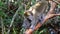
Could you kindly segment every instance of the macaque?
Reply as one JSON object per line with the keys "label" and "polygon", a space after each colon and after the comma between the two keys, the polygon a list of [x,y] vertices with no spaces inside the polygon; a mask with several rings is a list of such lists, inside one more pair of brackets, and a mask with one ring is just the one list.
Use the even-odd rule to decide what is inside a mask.
{"label": "macaque", "polygon": [[[36,22],[41,21],[41,23],[44,17],[44,14],[43,13],[44,13],[44,11],[46,11],[48,5],[48,2],[46,1],[44,2],[44,1],[36,3],[34,6],[30,7],[30,9],[24,12],[24,18],[28,20],[28,23],[29,23],[29,20],[30,20],[31,22],[30,22],[31,24],[29,25],[29,28],[31,28],[34,31],[34,28],[35,28],[36,24],[39,24]],[[26,26],[23,24],[24,26]],[[28,19],[30,19],[28,20]],[[27,21],[26,22],[27,22]],[[25,23],[26,24],[26,23]],[[41,24],[42,24],[42,23]],[[27,28],[28,28],[28,27]]]}
{"label": "macaque", "polygon": [[[38,21],[43,21],[42,20],[44,17],[43,18],[44,14],[43,14],[46,9],[48,5],[48,2],[42,2],[44,1],[40,2],[39,2],[34,5],[35,6],[30,7],[30,9],[24,12],[25,19],[26,18],[27,18],[31,20],[31,25],[33,26],[29,26],[33,29],[35,29],[31,27],[35,27]],[[39,19],[40,17],[40,20]],[[42,18],[42,19],[41,20],[41,18]]]}
{"label": "macaque", "polygon": [[[24,13],[25,18],[27,18],[31,20],[31,23],[30,21],[31,24],[29,28],[27,30],[26,28],[25,34],[32,34],[32,32],[36,30],[40,27],[43,25],[41,24],[43,24],[49,19],[55,16],[59,16],[60,14],[60,13],[56,14],[54,14],[54,10],[56,6],[56,3],[51,1],[50,5],[51,3],[51,6],[49,12],[45,15],[44,13],[46,9],[47,11],[48,3],[47,1],[41,1],[43,2],[39,2],[33,6],[28,10],[25,12]],[[31,19],[31,18],[32,18],[33,19]]]}

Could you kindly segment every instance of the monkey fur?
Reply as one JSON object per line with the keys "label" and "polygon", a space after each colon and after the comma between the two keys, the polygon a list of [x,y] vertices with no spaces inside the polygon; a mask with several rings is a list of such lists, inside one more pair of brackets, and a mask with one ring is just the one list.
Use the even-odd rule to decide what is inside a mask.
{"label": "monkey fur", "polygon": [[43,18],[43,14],[46,10],[48,6],[48,2],[46,1],[40,1],[36,3],[36,4],[29,8],[29,10],[25,11],[24,14],[24,18],[26,18],[27,20],[27,18],[31,20],[31,24],[30,28],[35,29],[31,27],[35,27],[37,23],[39,20],[37,19],[42,18],[43,20],[42,16]]}

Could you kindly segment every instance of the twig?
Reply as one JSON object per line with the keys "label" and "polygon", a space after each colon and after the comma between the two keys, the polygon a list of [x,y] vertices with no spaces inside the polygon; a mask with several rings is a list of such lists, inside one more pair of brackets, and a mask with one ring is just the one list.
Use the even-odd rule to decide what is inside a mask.
{"label": "twig", "polygon": [[1,19],[1,24],[2,30],[2,34],[4,34],[4,26],[2,16]]}
{"label": "twig", "polygon": [[7,10],[7,8],[0,6],[0,8]]}
{"label": "twig", "polygon": [[17,11],[15,13],[10,24],[9,28],[7,32],[7,34],[9,34],[10,30],[10,29],[12,26],[15,18],[19,11],[21,7],[19,7]]}
{"label": "twig", "polygon": [[58,4],[60,4],[58,1],[52,0]]}

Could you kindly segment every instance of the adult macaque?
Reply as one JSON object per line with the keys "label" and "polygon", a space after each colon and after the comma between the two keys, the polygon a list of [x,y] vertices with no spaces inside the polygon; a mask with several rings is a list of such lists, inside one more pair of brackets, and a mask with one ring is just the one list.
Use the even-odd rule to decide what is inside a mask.
{"label": "adult macaque", "polygon": [[[29,29],[32,29],[34,31],[35,26],[39,23],[36,22],[40,22],[38,21],[42,22],[43,18],[44,18],[44,14],[43,14],[46,9],[47,9],[48,3],[47,1],[42,1],[37,3],[28,10],[25,12],[24,13],[25,18],[30,19],[31,23],[31,26],[29,26]],[[42,24],[43,23],[41,23],[41,24]],[[27,28],[28,28],[28,27],[27,26]],[[26,34],[27,34],[27,33],[26,32]]]}
{"label": "adult macaque", "polygon": [[39,17],[41,22],[42,20],[44,17],[43,18],[44,14],[43,14],[46,9],[48,5],[48,2],[47,1],[43,2],[44,1],[40,2],[37,3],[28,10],[25,12],[24,13],[25,18],[30,19],[31,20],[31,24],[30,28],[34,29],[34,28],[39,20]]}
{"label": "adult macaque", "polygon": [[[50,1],[51,6],[49,12],[47,13],[47,15],[44,15],[44,13],[43,13],[46,10],[46,8],[48,6],[48,3],[44,1],[44,2],[40,2],[36,4],[35,6],[32,6],[29,10],[25,12],[25,15],[29,16],[32,15],[33,19],[32,19],[30,28],[25,31],[25,34],[32,34],[33,31],[37,30],[38,28],[41,27],[43,23],[44,24],[50,18],[54,17],[54,16],[59,16],[60,14],[54,14],[54,10],[57,4],[54,2],[53,1]],[[41,18],[40,20],[39,17]],[[41,16],[41,17],[40,16]],[[26,17],[27,18],[27,17]],[[41,19],[42,19],[42,20]]]}

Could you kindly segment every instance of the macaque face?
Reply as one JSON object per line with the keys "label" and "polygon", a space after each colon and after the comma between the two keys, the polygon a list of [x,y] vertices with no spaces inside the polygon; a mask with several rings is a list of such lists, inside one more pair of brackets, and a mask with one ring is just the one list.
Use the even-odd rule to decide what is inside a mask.
{"label": "macaque face", "polygon": [[33,19],[33,15],[32,17],[31,13],[27,12],[24,12],[24,21],[22,22],[24,22],[22,26],[25,28],[29,28]]}
{"label": "macaque face", "polygon": [[26,19],[33,20],[33,17],[32,12],[31,14],[28,10],[27,12],[24,12],[24,16]]}

